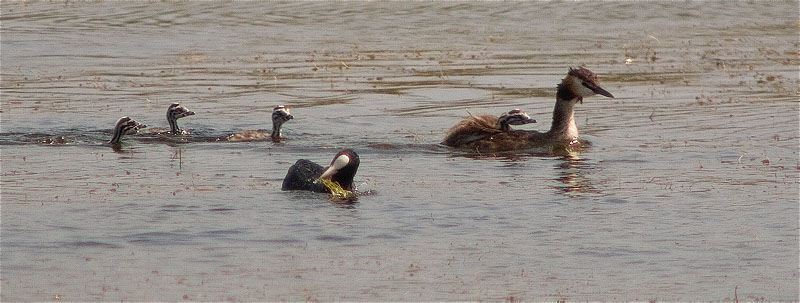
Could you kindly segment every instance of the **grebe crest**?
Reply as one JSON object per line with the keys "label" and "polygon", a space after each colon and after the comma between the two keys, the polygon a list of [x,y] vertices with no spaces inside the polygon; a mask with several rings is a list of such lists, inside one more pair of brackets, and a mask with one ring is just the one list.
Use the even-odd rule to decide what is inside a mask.
{"label": "grebe crest", "polygon": [[184,117],[195,115],[195,112],[189,110],[185,107],[177,103],[172,103],[168,108],[166,114],[166,118],[170,126],[170,133],[174,135],[181,134],[188,134],[188,132],[182,130],[178,127],[177,120]]}
{"label": "grebe crest", "polygon": [[142,128],[146,128],[148,126],[141,124],[126,116],[119,119],[116,123],[114,128],[113,135],[111,139],[108,143],[109,144],[115,145],[119,144],[121,140],[124,135]]}
{"label": "grebe crest", "polygon": [[583,98],[599,94],[607,97],[614,98],[612,94],[599,86],[596,74],[583,67],[578,67],[578,69],[574,69],[570,67],[567,75],[558,86],[558,97],[564,100],[570,100],[576,98],[581,103],[583,102]]}
{"label": "grebe crest", "polygon": [[336,154],[329,166],[325,167],[308,160],[302,159],[298,160],[295,164],[290,167],[284,180],[282,186],[282,190],[305,190],[317,192],[331,192],[328,188],[316,180],[319,179],[326,179],[339,184],[343,189],[353,191],[353,179],[358,169],[360,163],[360,159],[357,153],[350,149],[345,149]]}

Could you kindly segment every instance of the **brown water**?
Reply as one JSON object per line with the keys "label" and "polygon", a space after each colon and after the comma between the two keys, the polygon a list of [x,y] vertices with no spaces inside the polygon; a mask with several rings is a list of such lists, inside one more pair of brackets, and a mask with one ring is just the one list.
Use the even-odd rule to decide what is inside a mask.
{"label": "brown water", "polygon": [[[2,127],[2,244],[0,301],[24,301],[427,300],[583,301],[588,300],[798,300],[798,152],[798,2],[514,3],[400,3],[152,2],[36,3],[3,1],[1,9]],[[549,126],[556,85],[572,65],[592,69],[616,99],[588,98],[575,112],[583,137],[593,144],[569,156],[540,153],[472,155],[438,146],[446,130],[469,112],[497,114],[519,107],[540,122],[519,128],[544,130]],[[288,166],[300,157],[327,163],[339,148],[355,148],[361,156],[358,189],[372,192],[352,204],[336,204],[317,194],[280,192],[280,184]],[[120,154],[101,144],[110,138],[112,124],[124,114],[153,127],[167,128],[163,113],[171,102],[180,102],[198,114],[179,121],[192,135],[181,140],[139,135],[127,136]],[[270,110],[276,103],[292,106],[295,119],[285,124],[285,142],[214,142],[214,138],[245,130],[269,129]]]}

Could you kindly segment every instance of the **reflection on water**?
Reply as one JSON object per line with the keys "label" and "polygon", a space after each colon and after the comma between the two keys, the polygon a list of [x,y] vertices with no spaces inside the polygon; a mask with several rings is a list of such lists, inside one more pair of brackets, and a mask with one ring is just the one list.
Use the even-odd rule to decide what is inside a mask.
{"label": "reflection on water", "polygon": [[[605,194],[602,189],[596,187],[590,177],[592,172],[595,168],[590,159],[580,158],[576,153],[560,158],[561,162],[554,167],[557,171],[557,181],[563,184],[554,186],[558,190],[563,192],[568,196],[581,196],[594,194],[601,195]],[[607,181],[613,182],[611,179]]]}
{"label": "reflection on water", "polygon": [[[797,73],[797,2],[731,4],[720,2],[634,4],[625,2],[554,3],[414,2],[313,2],[60,3],[3,1],[0,60],[2,176],[1,301],[253,301],[413,301],[478,300],[579,301],[796,300],[798,296],[798,154]],[[576,106],[576,121],[591,146],[491,154],[456,151],[439,145],[446,130],[470,112],[497,113],[518,107],[540,122],[518,128],[541,131],[550,124],[556,87],[569,66],[591,68],[616,100],[588,99]],[[325,163],[333,150],[355,148],[363,160],[356,179],[361,194],[353,204],[328,201],[325,194],[282,192],[279,188],[289,166],[301,157]],[[107,146],[115,119],[126,115],[146,124],[165,127],[164,109],[181,102],[197,114],[179,122],[190,135],[129,134],[118,150]],[[265,138],[274,104],[291,106],[294,119],[283,128],[284,140],[277,144]],[[264,140],[226,142],[229,135],[252,130],[262,133]]]}

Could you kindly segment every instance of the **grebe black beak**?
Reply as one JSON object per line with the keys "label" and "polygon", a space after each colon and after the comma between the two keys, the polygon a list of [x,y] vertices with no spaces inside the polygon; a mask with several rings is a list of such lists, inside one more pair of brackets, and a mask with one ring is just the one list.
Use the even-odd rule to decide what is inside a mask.
{"label": "grebe black beak", "polygon": [[583,82],[582,84],[586,87],[593,91],[595,93],[611,98],[615,98],[612,94],[601,87],[594,83]]}

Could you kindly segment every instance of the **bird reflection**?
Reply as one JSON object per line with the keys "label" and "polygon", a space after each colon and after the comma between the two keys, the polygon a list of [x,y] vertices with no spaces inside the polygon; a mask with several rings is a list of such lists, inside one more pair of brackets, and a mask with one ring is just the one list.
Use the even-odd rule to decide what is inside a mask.
{"label": "bird reflection", "polygon": [[173,161],[178,160],[179,168],[180,171],[182,168],[182,154],[183,148],[177,147],[173,147],[171,159],[169,160]]}
{"label": "bird reflection", "polygon": [[560,184],[553,185],[555,189],[569,196],[582,196],[588,194],[603,194],[602,190],[595,187],[587,175],[593,168],[593,164],[587,161],[590,159],[581,158],[577,152],[569,152],[561,157],[561,162],[554,167],[557,170],[556,179]]}

